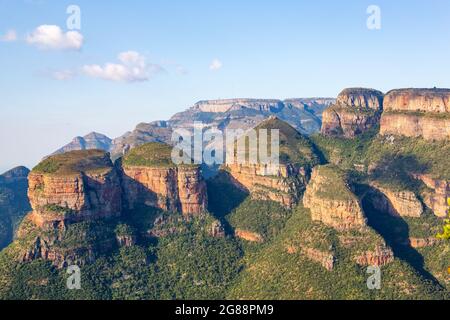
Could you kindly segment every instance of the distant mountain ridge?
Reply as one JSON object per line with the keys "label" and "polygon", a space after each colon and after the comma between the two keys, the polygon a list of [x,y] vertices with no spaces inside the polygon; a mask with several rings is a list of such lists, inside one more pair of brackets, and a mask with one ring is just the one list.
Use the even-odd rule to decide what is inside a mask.
{"label": "distant mountain ridge", "polygon": [[80,150],[95,149],[99,149],[107,151],[111,150],[112,144],[112,140],[105,135],[96,132],[92,132],[87,135],[83,137],[75,137],[70,143],[66,145],[54,152],[54,154],[59,154],[71,151]]}
{"label": "distant mountain ridge", "polygon": [[273,116],[287,122],[303,134],[312,134],[320,131],[323,111],[331,105],[335,103],[336,99],[330,98],[294,98],[285,100],[271,99],[246,99],[205,100],[198,102],[188,109],[174,115],[169,121],[159,121],[138,124],[134,130],[114,139],[99,133],[93,132],[83,137],[75,137],[73,141],[54,152],[56,154],[77,150],[98,149],[110,152],[113,159],[118,158],[129,150],[145,143],[154,142],[171,143],[171,136],[174,129],[192,129],[195,122],[201,122],[205,125],[205,129],[213,128],[223,130],[228,128],[246,130],[254,127],[265,120]]}

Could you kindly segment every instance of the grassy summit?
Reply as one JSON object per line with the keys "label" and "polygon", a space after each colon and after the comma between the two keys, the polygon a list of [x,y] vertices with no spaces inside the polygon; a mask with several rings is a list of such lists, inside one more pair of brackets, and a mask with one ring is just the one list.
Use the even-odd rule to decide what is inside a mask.
{"label": "grassy summit", "polygon": [[[271,143],[271,130],[275,129],[279,130],[280,136],[280,164],[292,164],[300,166],[313,166],[319,163],[319,157],[315,154],[313,146],[309,139],[301,134],[295,129],[287,123],[275,117],[272,117],[258,125],[255,129],[258,135],[259,140],[260,134],[260,130],[264,129],[268,130],[268,139],[267,144],[268,152],[270,155]],[[250,149],[247,136],[240,139],[247,139],[246,155]],[[261,143],[258,140],[258,145]]]}
{"label": "grassy summit", "polygon": [[131,150],[123,159],[123,165],[126,166],[158,167],[176,167],[176,164],[173,163],[171,156],[172,150],[172,146],[165,144],[153,142],[142,145]]}
{"label": "grassy summit", "polygon": [[349,189],[347,173],[336,166],[332,165],[324,165],[326,166],[315,167],[322,181],[320,183],[320,187],[317,193],[317,196],[327,199],[334,200],[353,201],[351,200],[357,201],[356,197]]}
{"label": "grassy summit", "polygon": [[113,166],[108,153],[100,150],[82,150],[80,151],[73,151],[58,155],[51,156],[40,163],[32,170],[33,173],[54,174],[58,175],[71,174],[76,174],[82,172],[90,172],[108,170]]}

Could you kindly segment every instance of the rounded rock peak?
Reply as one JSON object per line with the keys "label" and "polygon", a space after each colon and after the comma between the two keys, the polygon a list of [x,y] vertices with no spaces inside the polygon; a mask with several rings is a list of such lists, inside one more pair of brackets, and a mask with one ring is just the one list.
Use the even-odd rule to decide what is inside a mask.
{"label": "rounded rock peak", "polygon": [[374,89],[364,88],[349,88],[342,91],[339,95],[337,99],[337,105],[355,108],[372,109],[377,110],[381,110],[383,106],[383,102],[384,94],[380,91]]}

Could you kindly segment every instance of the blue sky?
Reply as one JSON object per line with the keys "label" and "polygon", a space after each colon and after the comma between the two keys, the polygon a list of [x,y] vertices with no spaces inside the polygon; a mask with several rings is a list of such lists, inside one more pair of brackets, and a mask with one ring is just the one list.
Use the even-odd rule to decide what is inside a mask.
{"label": "blue sky", "polygon": [[[198,100],[237,97],[278,98],[321,96],[335,97],[344,87],[358,86],[373,87],[384,91],[402,87],[450,87],[450,18],[450,2],[446,0],[410,0],[382,1],[378,0],[314,1],[289,0],[273,1],[249,0],[205,1],[160,1],[0,0],[0,147],[2,151],[0,171],[22,164],[32,167],[43,157],[69,141],[75,136],[95,131],[114,137],[134,128],[137,123],[169,118],[173,114],[189,107]],[[67,18],[66,9],[73,3],[81,8],[81,45],[74,48],[70,42],[56,48],[41,47],[35,31],[41,25],[59,26],[65,36]],[[143,76],[111,80],[105,73],[104,64],[123,65],[131,60],[118,59],[119,54],[132,52],[139,56],[131,55]],[[381,8],[381,30],[370,30],[366,27],[367,7],[373,4]],[[210,69],[214,60],[217,68]]]}

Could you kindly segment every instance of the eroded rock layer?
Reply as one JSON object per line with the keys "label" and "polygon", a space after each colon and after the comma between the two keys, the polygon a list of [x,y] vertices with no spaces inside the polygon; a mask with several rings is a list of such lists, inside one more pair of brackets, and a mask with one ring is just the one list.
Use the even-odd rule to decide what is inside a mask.
{"label": "eroded rock layer", "polygon": [[373,204],[381,211],[387,212],[395,216],[409,217],[413,217],[420,218],[424,212],[423,206],[421,202],[417,197],[415,193],[407,190],[399,191],[395,191],[376,183],[372,183],[371,185],[385,196],[385,198],[376,199]]}
{"label": "eroded rock layer", "polygon": [[[119,216],[121,212],[121,191],[119,175],[109,159],[109,155],[103,152],[89,151],[84,155],[84,151],[75,151],[72,156],[87,156],[81,161],[90,162],[97,162],[91,167],[87,166],[83,168],[64,168],[54,172],[36,169],[29,174],[29,187],[28,194],[33,211],[31,218],[34,223],[41,227],[57,227],[69,223]],[[58,157],[71,157],[72,153],[70,152]],[[56,164],[59,158],[46,160]]]}
{"label": "eroded rock layer", "polygon": [[327,109],[323,114],[322,133],[329,136],[343,136],[348,138],[352,138],[369,130],[378,125],[383,107],[383,93],[379,91],[371,89],[355,88],[343,90],[338,97],[336,104]]}
{"label": "eroded rock layer", "polygon": [[359,229],[366,225],[366,219],[359,200],[352,192],[346,182],[342,174],[337,167],[330,166],[320,166],[313,169],[310,182],[307,187],[304,195],[303,202],[304,206],[310,209],[313,221],[319,221],[340,231],[355,229]]}
{"label": "eroded rock layer", "polygon": [[381,121],[380,133],[384,135],[401,135],[409,137],[422,137],[427,140],[441,140],[450,139],[450,89],[400,89],[398,90],[393,90],[386,94],[384,104],[384,111]]}

